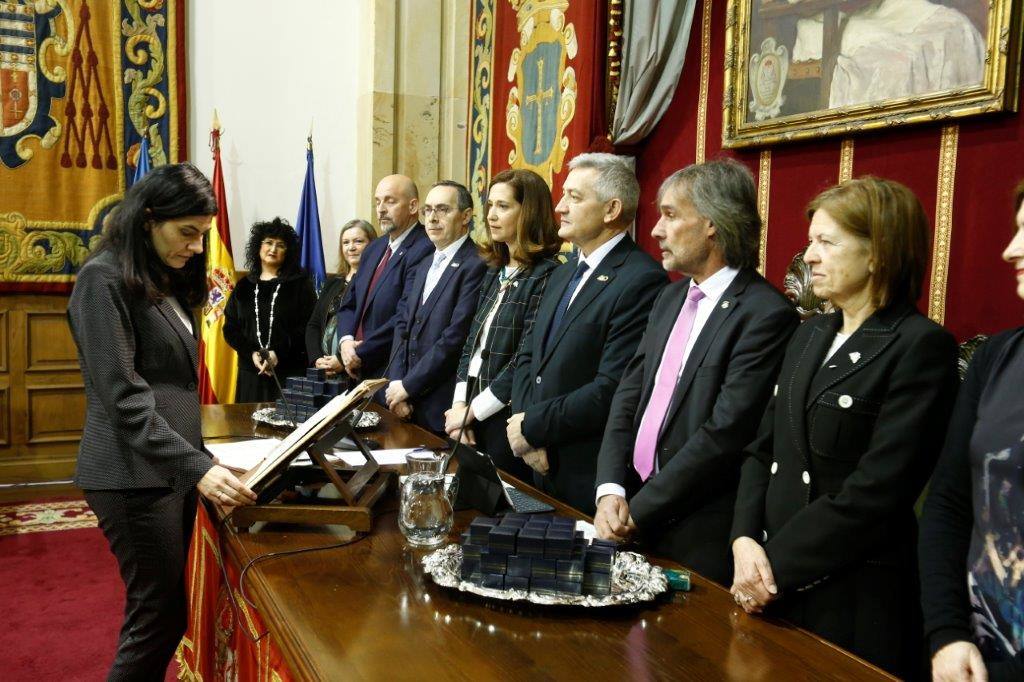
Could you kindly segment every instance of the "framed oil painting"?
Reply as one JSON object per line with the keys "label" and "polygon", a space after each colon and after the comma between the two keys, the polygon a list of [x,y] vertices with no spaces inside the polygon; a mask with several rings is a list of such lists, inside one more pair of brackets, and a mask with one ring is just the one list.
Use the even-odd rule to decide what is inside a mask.
{"label": "framed oil painting", "polygon": [[968,116],[1017,109],[1021,40],[1021,4],[1008,0],[729,0],[727,20],[723,141],[725,147],[759,146],[794,139],[848,134],[867,129]]}

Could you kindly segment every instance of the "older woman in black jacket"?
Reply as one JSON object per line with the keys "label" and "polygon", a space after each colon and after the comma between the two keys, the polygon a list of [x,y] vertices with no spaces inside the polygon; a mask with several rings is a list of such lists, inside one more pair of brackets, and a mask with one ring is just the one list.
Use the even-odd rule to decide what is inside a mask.
{"label": "older woman in black jacket", "polygon": [[511,169],[501,172],[492,179],[487,200],[488,241],[480,248],[482,257],[490,266],[481,284],[479,303],[459,365],[453,407],[446,412],[445,429],[450,436],[474,444],[493,459],[497,466],[524,480],[532,480],[532,469],[513,454],[506,433],[511,401],[515,358],[533,321],[550,274],[560,263],[554,258],[560,247],[550,191],[544,179],[530,170]]}
{"label": "older woman in black jacket", "polygon": [[68,307],[68,317],[84,379],[87,407],[75,478],[97,518],[118,563],[127,594],[125,618],[109,679],[161,679],[188,624],[184,570],[199,493],[225,507],[251,503],[256,497],[226,469],[215,464],[203,446],[197,388],[197,325],[191,310],[207,296],[203,241],[217,207],[209,181],[189,163],[157,167],[132,187],[108,218],[100,244],[78,274]]}
{"label": "older woman in black jacket", "polygon": [[[975,352],[956,404],[944,448],[932,480],[921,523],[920,560],[928,568],[921,577],[925,631],[930,649],[934,681],[1000,680],[1024,680],[1024,474],[1024,326],[995,335]],[[1017,188],[1015,234],[1002,257],[1014,270],[1017,295],[1024,300],[1024,183]]]}
{"label": "older woman in black jacket", "polygon": [[929,227],[919,201],[904,185],[882,179],[862,178],[846,182],[819,195],[808,207],[810,243],[804,257],[811,270],[815,295],[830,300],[837,312],[811,319],[798,328],[789,343],[773,398],[743,465],[732,534],[735,574],[732,594],[744,610],[780,616],[819,635],[897,675],[913,678],[919,666],[920,612],[917,596],[916,527],[914,505],[935,463],[956,392],[956,344],[949,333],[916,310],[928,256]]}

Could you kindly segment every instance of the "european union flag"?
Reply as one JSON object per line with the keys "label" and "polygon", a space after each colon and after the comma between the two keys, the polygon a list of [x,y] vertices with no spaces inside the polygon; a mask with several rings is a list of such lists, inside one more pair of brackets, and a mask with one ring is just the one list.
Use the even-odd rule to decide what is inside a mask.
{"label": "european union flag", "polygon": [[318,296],[323,286],[326,276],[326,271],[323,251],[314,174],[314,166],[311,136],[307,146],[307,166],[296,226],[296,231],[300,241],[300,264],[312,277]]}
{"label": "european union flag", "polygon": [[132,181],[132,186],[151,170],[151,165],[149,151],[148,134],[144,133],[142,137],[136,168]]}

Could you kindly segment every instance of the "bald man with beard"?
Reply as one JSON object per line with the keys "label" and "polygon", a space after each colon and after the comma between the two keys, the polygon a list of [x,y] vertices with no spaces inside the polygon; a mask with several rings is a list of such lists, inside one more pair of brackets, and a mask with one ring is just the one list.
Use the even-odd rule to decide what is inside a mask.
{"label": "bald man with beard", "polygon": [[375,205],[382,236],[372,242],[363,252],[360,266],[337,312],[339,343],[338,356],[348,375],[355,379],[381,377],[390,356],[397,306],[410,273],[420,261],[433,251],[433,246],[418,219],[419,202],[417,186],[408,176],[390,175],[379,181],[375,193]]}

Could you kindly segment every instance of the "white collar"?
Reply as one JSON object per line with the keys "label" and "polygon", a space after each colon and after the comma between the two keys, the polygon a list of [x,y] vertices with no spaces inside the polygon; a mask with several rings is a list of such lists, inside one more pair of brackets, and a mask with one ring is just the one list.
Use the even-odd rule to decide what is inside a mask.
{"label": "white collar", "polygon": [[584,257],[582,251],[578,252],[577,267],[579,263],[586,262],[590,271],[596,270],[605,257],[626,237],[626,232],[624,231],[611,238],[592,252],[589,256]]}
{"label": "white collar", "polygon": [[739,270],[726,265],[698,285],[691,278],[690,287],[698,286],[704,294],[706,301],[715,302],[723,295],[738,274]]}
{"label": "white collar", "polygon": [[455,241],[443,250],[435,250],[434,259],[436,263],[438,254],[444,254],[445,258],[444,260],[450,262],[456,253],[462,246],[469,237],[468,232]]}
{"label": "white collar", "polygon": [[389,239],[389,245],[393,254],[397,251],[401,243],[412,231],[415,227],[417,223],[415,223],[399,236],[393,239]]}

